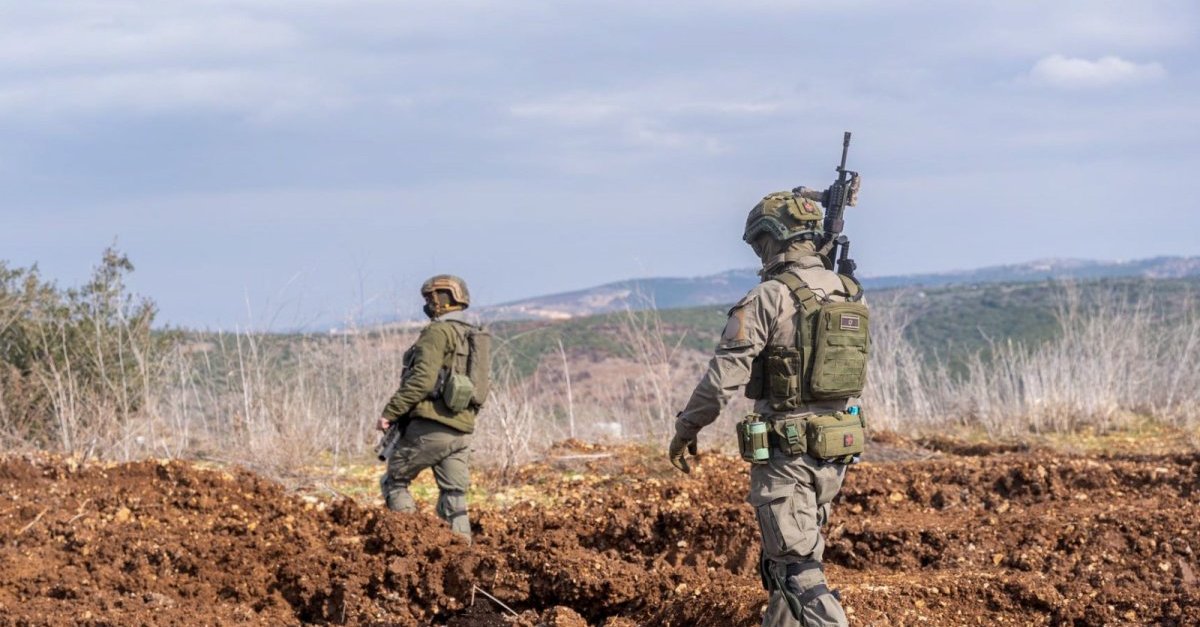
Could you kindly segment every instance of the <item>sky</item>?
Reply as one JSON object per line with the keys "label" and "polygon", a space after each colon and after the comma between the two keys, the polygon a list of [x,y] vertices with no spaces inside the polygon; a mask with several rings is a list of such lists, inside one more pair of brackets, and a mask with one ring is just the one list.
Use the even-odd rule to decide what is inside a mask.
{"label": "sky", "polygon": [[860,203],[847,211],[847,231],[864,276],[943,271],[1054,257],[1117,259],[1200,254],[1200,217],[1193,187],[1200,168],[1200,7],[1194,0],[924,1],[877,0],[431,1],[383,0],[0,0],[0,261],[38,268],[63,286],[80,283],[114,242],[137,266],[130,285],[159,304],[161,323],[199,328],[285,328],[417,312],[421,280],[445,271],[466,277],[477,304],[492,304],[634,277],[706,275],[757,263],[740,236],[747,211],[765,194],[799,185],[822,188],[833,181],[844,129],[854,132],[849,165],[864,175]]}

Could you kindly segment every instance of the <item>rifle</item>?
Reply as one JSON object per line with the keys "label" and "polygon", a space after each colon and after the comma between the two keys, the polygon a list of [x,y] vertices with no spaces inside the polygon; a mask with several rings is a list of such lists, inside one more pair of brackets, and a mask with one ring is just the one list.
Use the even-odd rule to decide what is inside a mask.
{"label": "rifle", "polygon": [[837,272],[852,278],[857,267],[856,262],[848,257],[850,245],[849,238],[842,234],[844,223],[844,211],[847,206],[855,206],[860,185],[859,173],[846,168],[851,132],[847,131],[844,134],[842,154],[840,163],[835,169],[838,173],[838,178],[828,189],[818,193],[803,187],[793,188],[793,193],[821,201],[826,210],[823,227],[824,233],[819,243],[818,250],[825,258],[831,270],[836,260]]}
{"label": "rifle", "polygon": [[391,422],[389,427],[384,433],[376,447],[376,451],[379,461],[387,463],[402,438],[408,419],[398,419]]}

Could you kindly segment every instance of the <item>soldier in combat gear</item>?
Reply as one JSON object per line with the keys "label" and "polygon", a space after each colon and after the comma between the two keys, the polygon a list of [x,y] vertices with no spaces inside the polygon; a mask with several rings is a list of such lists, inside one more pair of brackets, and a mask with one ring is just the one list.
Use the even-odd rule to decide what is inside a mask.
{"label": "soldier in combat gear", "polygon": [[405,354],[401,384],[382,412],[376,427],[386,433],[381,456],[388,466],[381,480],[382,493],[388,508],[394,511],[415,511],[416,507],[408,488],[411,482],[424,468],[432,468],[439,490],[436,514],[449,523],[453,531],[470,539],[471,530],[467,510],[466,494],[470,483],[468,437],[474,430],[476,415],[486,393],[486,381],[481,391],[463,390],[471,387],[466,374],[473,357],[478,364],[475,335],[486,333],[465,320],[463,312],[471,302],[465,281],[452,275],[438,275],[423,283],[421,293],[425,301],[424,311],[431,320]]}
{"label": "soldier in combat gear", "polygon": [[[850,457],[819,458],[811,440],[805,443],[806,428],[820,416],[858,417],[857,397],[828,398],[830,394],[813,394],[805,374],[805,350],[812,351],[812,341],[800,339],[810,331],[811,313],[829,304],[861,300],[861,289],[854,279],[827,269],[833,263],[817,252],[823,237],[820,194],[801,188],[768,195],[750,211],[743,237],[762,261],[762,281],[731,309],[714,357],[676,422],[669,453],[671,463],[684,472],[691,472],[685,452],[696,453],[697,432],[714,421],[735,392],[746,386],[746,395],[756,399],[754,418],[766,423],[770,446],[751,467],[748,502],[754,507],[762,538],[761,575],[770,595],[763,626],[845,626],[848,622],[836,592],[827,588],[822,562],[825,541],[820,530],[829,518],[830,504],[842,485]],[[863,339],[861,365],[853,365],[864,377],[866,347]],[[856,436],[863,437],[860,425],[857,432],[837,435],[848,443]],[[789,366],[786,356],[798,356]]]}

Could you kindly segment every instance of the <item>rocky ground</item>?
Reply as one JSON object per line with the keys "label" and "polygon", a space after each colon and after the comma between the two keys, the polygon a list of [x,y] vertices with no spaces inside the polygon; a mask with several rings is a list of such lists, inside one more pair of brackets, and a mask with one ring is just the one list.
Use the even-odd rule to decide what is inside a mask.
{"label": "rocky ground", "polygon": [[[653,450],[566,445],[504,480],[483,475],[478,482],[493,496],[475,510],[476,543],[468,547],[428,514],[398,515],[353,500],[305,497],[246,471],[201,469],[179,461],[83,466],[45,457],[10,457],[0,462],[0,625],[274,625],[307,624],[398,625],[756,625],[765,599],[756,575],[757,539],[752,513],[744,503],[747,467],[739,460],[710,452],[689,477],[671,471]],[[1200,454],[1067,454],[1013,447],[927,442],[921,447],[884,441],[873,461],[852,468],[828,529],[828,579],[841,590],[853,625],[1200,625]]]}

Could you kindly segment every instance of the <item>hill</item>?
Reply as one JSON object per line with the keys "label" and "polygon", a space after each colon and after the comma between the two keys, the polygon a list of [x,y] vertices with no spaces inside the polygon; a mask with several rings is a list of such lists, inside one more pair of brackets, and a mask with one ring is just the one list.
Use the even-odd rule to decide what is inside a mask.
{"label": "hill", "polygon": [[[569,292],[540,296],[482,308],[477,311],[484,318],[491,321],[523,319],[562,320],[630,309],[673,309],[733,303],[760,281],[755,269],[740,269],[698,278],[651,278],[627,280]],[[1134,261],[1105,261],[1054,259],[952,272],[908,275],[862,276],[863,285],[872,290],[917,287],[931,288],[955,285],[992,283],[1034,283],[1049,280],[1087,280],[1111,278],[1149,278],[1162,279],[1200,276],[1200,257],[1157,257]]]}
{"label": "hill", "polygon": [[[904,334],[930,358],[936,357],[953,363],[987,347],[994,340],[1034,345],[1056,337],[1059,327],[1056,316],[1066,300],[1076,299],[1082,309],[1093,310],[1108,302],[1148,302],[1159,308],[1179,307],[1181,303],[1195,303],[1195,295],[1200,294],[1200,277],[1171,279],[1109,278],[1073,282],[1045,281],[1022,283],[979,283],[953,286],[884,288],[872,290],[869,297],[876,307],[888,306],[890,315],[907,322]],[[620,338],[621,329],[642,313],[621,311],[559,320],[511,320],[492,323],[492,328],[516,357],[521,370],[527,370],[546,355],[557,351],[560,339],[567,350],[596,357],[623,356],[626,349]],[[727,303],[675,309],[661,309],[656,313],[667,344],[707,352],[712,350],[725,319]]]}

